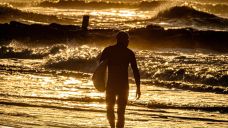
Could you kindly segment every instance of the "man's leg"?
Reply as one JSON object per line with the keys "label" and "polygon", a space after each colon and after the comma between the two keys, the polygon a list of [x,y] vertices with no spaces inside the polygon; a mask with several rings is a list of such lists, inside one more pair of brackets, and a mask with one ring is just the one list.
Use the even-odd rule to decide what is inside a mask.
{"label": "man's leg", "polygon": [[122,91],[122,92],[118,94],[118,100],[117,98],[118,107],[117,112],[118,116],[118,120],[116,125],[117,127],[118,128],[124,128],[125,116],[125,111],[128,100],[128,90],[124,91]]}
{"label": "man's leg", "polygon": [[116,99],[116,95],[110,91],[106,91],[106,102],[107,114],[107,118],[111,127],[111,128],[115,128],[115,120],[114,107]]}

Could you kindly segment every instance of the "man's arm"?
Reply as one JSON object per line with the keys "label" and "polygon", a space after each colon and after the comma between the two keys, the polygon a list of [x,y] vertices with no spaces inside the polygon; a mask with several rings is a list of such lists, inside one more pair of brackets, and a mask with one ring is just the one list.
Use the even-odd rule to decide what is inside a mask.
{"label": "man's arm", "polygon": [[139,71],[137,66],[136,57],[135,59],[135,55],[133,52],[131,59],[130,63],[131,61],[131,67],[133,71],[134,76],[137,88],[136,95],[137,99],[139,99],[141,95],[140,86],[140,76]]}

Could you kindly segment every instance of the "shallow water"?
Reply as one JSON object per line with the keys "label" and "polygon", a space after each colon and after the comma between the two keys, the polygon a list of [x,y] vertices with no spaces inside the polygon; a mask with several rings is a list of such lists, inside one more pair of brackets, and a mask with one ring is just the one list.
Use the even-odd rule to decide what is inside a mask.
{"label": "shallow water", "polygon": [[[104,95],[95,91],[88,77],[86,78],[76,78],[59,76],[31,74],[14,73],[10,78],[7,74],[7,79],[2,76],[1,77],[6,82],[1,82],[1,104],[0,109],[1,117],[0,121],[1,125],[16,127],[37,127],[41,126],[52,127],[109,127],[105,117],[105,112]],[[127,108],[126,115],[126,127],[174,127],[187,127],[191,128],[196,127],[208,127],[212,128],[215,127],[224,128],[228,126],[227,114],[223,114],[218,112],[209,112],[179,109],[160,108],[152,105],[149,109],[146,105],[153,101],[155,105],[160,104],[174,104],[178,106],[192,105],[195,106],[228,106],[227,101],[228,97],[225,95],[209,93],[201,93],[172,89],[173,90],[156,87],[152,85],[142,85],[142,92],[143,94],[140,100],[136,101],[134,96],[135,90],[131,89],[130,98],[131,102]],[[24,80],[20,82],[21,78]]]}
{"label": "shallow water", "polygon": [[[104,97],[105,95],[96,91],[92,85],[90,69],[85,68],[84,71],[66,68],[66,69],[59,68],[58,64],[65,63],[74,63],[76,67],[79,61],[84,61],[83,65],[86,67],[90,61],[90,57],[93,61],[93,56],[99,53],[100,49],[87,46],[83,46],[76,49],[68,48],[57,54],[41,59],[0,59],[1,66],[0,75],[0,112],[1,116],[0,123],[3,126],[18,127],[108,127],[108,123],[106,119],[106,115]],[[155,74],[168,73],[162,71],[172,67],[172,70],[185,69],[187,73],[182,74],[183,76],[194,72],[199,75],[206,74],[219,74],[226,73],[227,67],[226,58],[226,54],[216,53],[216,52],[200,50],[194,51],[187,49],[168,49],[164,50],[138,50],[136,54],[142,78],[142,96],[139,100],[135,100],[135,86],[130,77],[131,88],[129,96],[129,103],[126,112],[126,128],[144,128],[148,127],[153,128],[163,127],[176,128],[182,127],[189,128],[201,127],[210,128],[224,128],[228,127],[228,117],[227,113],[228,103],[228,97],[226,93],[216,94],[216,90],[212,91],[207,89],[203,92],[179,87],[179,89],[170,82],[179,83],[189,86],[202,85],[206,85],[199,87],[204,88],[207,86],[214,87],[213,85],[192,81],[188,81],[181,79],[177,76],[173,79],[169,79],[154,75]],[[223,85],[217,86],[227,91],[227,86]],[[205,68],[210,68],[210,72],[206,72]],[[216,67],[217,64],[220,64],[224,67]],[[87,62],[81,58],[87,58]],[[79,53],[77,50],[84,51]],[[49,68],[44,66],[49,65]],[[50,66],[57,66],[51,68]]]}

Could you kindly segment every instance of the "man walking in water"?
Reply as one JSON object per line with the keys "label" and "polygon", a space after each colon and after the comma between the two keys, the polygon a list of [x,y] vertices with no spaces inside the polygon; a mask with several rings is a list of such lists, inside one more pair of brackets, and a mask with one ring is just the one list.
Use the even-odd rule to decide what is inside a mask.
{"label": "man walking in water", "polygon": [[140,88],[140,76],[137,65],[135,55],[131,50],[126,47],[128,47],[129,39],[129,35],[125,32],[119,32],[116,37],[117,41],[115,45],[105,48],[103,52],[102,53],[100,60],[101,61],[107,60],[108,70],[108,80],[106,90],[106,97],[107,113],[107,117],[110,124],[111,128],[115,128],[115,121],[114,106],[117,99],[117,106],[118,104],[117,111],[118,119],[116,125],[117,128],[124,128],[124,122],[125,118],[124,116],[127,103],[128,99],[129,88],[128,75],[128,67],[130,63],[134,76],[137,87],[136,96],[137,99],[139,99],[141,95]]}

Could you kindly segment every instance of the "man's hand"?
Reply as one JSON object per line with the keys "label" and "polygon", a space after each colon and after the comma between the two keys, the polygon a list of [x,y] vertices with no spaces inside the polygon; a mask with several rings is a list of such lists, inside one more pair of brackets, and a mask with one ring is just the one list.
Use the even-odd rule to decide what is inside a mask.
{"label": "man's hand", "polygon": [[141,97],[141,93],[140,88],[137,88],[136,95],[136,100],[137,100]]}

